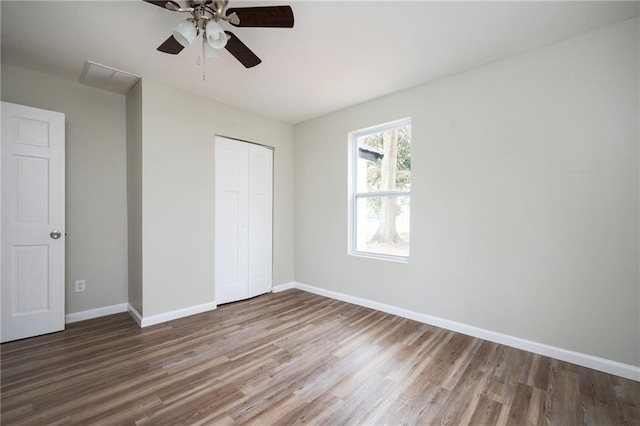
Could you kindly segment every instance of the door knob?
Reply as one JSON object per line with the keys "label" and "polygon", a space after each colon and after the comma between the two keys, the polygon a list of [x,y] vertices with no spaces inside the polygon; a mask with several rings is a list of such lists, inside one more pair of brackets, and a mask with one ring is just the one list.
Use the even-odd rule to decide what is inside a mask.
{"label": "door knob", "polygon": [[50,237],[53,239],[59,239],[61,236],[62,235],[60,231],[53,231],[50,233]]}

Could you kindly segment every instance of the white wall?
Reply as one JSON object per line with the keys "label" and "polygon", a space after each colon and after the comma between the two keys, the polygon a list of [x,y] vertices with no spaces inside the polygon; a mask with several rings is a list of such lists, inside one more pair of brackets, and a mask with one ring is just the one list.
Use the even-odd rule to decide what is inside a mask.
{"label": "white wall", "polygon": [[237,109],[158,83],[145,79],[142,84],[142,242],[143,309],[145,317],[156,315],[215,301],[214,282],[214,136],[218,134],[275,147],[274,160],[274,234],[273,285],[291,282],[293,278],[293,126],[288,124]]}
{"label": "white wall", "polygon": [[[68,234],[66,242],[66,314],[73,313],[95,308],[127,302],[127,248],[125,96],[119,95],[84,86],[78,83],[2,63],[1,88],[1,97],[3,101],[62,112],[66,114],[66,230]],[[74,281],[78,279],[86,279],[86,292],[74,293]]]}
{"label": "white wall", "polygon": [[[295,126],[295,281],[538,342],[640,367],[639,226],[638,23],[636,19],[338,112]],[[405,117],[413,118],[412,164],[411,263],[405,264],[347,256],[347,132]]]}
{"label": "white wall", "polygon": [[126,95],[126,110],[127,150],[127,185],[128,233],[128,302],[140,315],[144,315],[142,299],[143,295],[142,290],[143,281],[142,272],[142,82],[141,81]]}

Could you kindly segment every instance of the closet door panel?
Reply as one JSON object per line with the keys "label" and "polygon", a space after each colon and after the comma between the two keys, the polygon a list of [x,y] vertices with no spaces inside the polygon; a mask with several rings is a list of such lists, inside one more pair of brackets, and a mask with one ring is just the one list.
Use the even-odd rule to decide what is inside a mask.
{"label": "closet door panel", "polygon": [[247,193],[248,183],[248,145],[224,138],[216,137],[215,164],[215,274],[216,301],[218,304],[249,298],[248,285],[248,210],[249,210]]}
{"label": "closet door panel", "polygon": [[249,144],[249,159],[248,194],[249,212],[248,219],[249,227],[248,242],[249,250],[248,265],[249,293],[250,297],[270,292],[272,288],[272,237],[273,181],[273,150],[261,146]]}

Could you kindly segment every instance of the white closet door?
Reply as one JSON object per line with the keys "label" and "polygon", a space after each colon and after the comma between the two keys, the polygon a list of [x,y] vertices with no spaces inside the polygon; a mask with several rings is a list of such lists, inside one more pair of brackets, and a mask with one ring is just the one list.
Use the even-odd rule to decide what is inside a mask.
{"label": "white closet door", "polygon": [[273,150],[261,146],[249,144],[249,186],[248,190],[249,210],[248,222],[249,226],[249,259],[248,263],[249,297],[260,295],[271,291],[272,287],[272,208]]}
{"label": "white closet door", "polygon": [[221,137],[216,137],[215,144],[215,278],[216,303],[220,304],[249,298],[248,283],[248,199],[247,195],[248,181],[248,144],[239,142]]}
{"label": "white closet door", "polygon": [[269,292],[272,288],[272,248],[273,150],[260,146],[216,136],[215,156],[215,205],[215,280],[216,302],[220,304],[245,299]]}

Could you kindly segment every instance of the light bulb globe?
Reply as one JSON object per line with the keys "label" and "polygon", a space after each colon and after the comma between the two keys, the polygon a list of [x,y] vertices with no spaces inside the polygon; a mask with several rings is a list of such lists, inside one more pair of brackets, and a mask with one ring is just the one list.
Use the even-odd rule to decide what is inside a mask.
{"label": "light bulb globe", "polygon": [[172,34],[175,39],[184,47],[188,47],[195,39],[197,35],[197,31],[195,25],[189,20],[180,23],[175,29]]}

